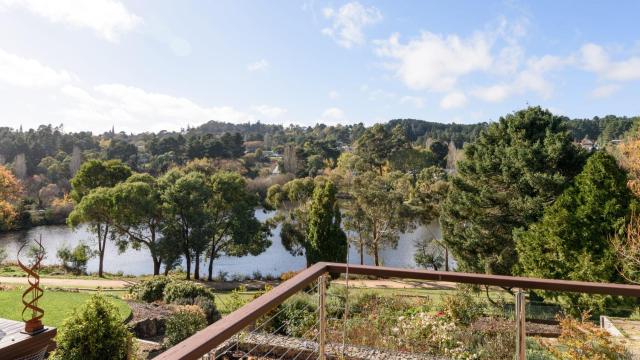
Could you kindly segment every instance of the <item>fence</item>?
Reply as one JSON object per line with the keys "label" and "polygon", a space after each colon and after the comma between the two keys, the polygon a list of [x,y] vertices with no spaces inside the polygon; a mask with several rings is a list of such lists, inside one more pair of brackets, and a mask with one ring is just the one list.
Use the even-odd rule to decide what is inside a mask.
{"label": "fence", "polygon": [[[525,359],[525,290],[541,290],[636,297],[640,298],[640,286],[633,285],[584,282],[451,272],[420,270],[332,263],[317,263],[244,306],[159,355],[156,359],[219,359],[236,357],[241,358],[255,351],[263,358],[270,356],[281,359],[340,358],[345,350],[343,341],[342,349],[337,349],[335,343],[327,344],[326,283],[327,275],[347,274],[347,278],[351,275],[374,276],[380,278],[395,278],[451,282],[465,284],[495,286],[515,290],[515,330],[516,353],[519,359]],[[272,320],[276,318],[280,312],[287,311],[288,307],[273,310],[288,299],[298,293],[308,296],[318,296],[318,305],[316,309],[309,309],[309,314],[318,319],[309,326],[307,332],[299,334],[299,343],[292,347],[291,343],[287,344],[278,344],[278,338],[260,335],[262,328],[268,327],[276,332],[287,324],[274,324]],[[235,349],[239,352],[235,355],[228,354]],[[411,358],[405,354],[402,358]],[[354,359],[358,356],[346,356]],[[309,319],[299,319],[303,322]]]}

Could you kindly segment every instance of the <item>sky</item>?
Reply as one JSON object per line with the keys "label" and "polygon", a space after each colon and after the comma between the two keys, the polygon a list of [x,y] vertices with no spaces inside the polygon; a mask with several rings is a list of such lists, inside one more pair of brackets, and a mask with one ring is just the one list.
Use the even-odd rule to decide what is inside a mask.
{"label": "sky", "polygon": [[449,123],[472,123],[497,120],[501,116],[530,105],[539,105],[561,115],[583,118],[610,114],[634,116],[640,113],[640,29],[637,25],[640,2],[634,1],[365,1],[178,0],[0,0],[0,126],[31,128],[43,124],[63,125],[66,131],[90,130],[96,132],[111,130],[130,132],[177,130],[214,120],[236,123],[255,122],[304,125],[364,123],[368,125],[396,118],[412,118]]}

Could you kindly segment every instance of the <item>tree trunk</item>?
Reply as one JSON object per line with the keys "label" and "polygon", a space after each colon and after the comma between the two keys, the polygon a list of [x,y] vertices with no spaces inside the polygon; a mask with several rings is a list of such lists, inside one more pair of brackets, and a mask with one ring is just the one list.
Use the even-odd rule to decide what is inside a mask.
{"label": "tree trunk", "polygon": [[199,280],[200,276],[199,277],[200,269],[200,252],[196,252],[195,255],[195,261],[194,274],[194,278],[195,280]]}
{"label": "tree trunk", "polygon": [[379,261],[379,255],[378,244],[374,245],[374,260],[375,266],[380,266]]}
{"label": "tree trunk", "polygon": [[108,225],[105,224],[104,233],[102,234],[101,235],[102,231],[101,225],[98,225],[98,243],[99,261],[98,277],[103,277],[103,267],[105,251],[106,243],[108,232]]}
{"label": "tree trunk", "polygon": [[169,268],[168,264],[165,264],[164,276],[168,276],[169,270],[170,272],[170,266]]}
{"label": "tree trunk", "polygon": [[99,264],[98,275],[99,277],[103,277],[103,268],[104,254],[104,250],[100,251],[99,252]]}
{"label": "tree trunk", "polygon": [[214,248],[212,247],[210,255],[209,263],[208,268],[208,276],[207,281],[213,281],[213,270],[214,252]]}
{"label": "tree trunk", "polygon": [[360,265],[364,265],[364,241],[362,237],[361,233],[359,233],[359,245]]}
{"label": "tree trunk", "polygon": [[449,271],[449,259],[448,248],[449,247],[445,246],[445,271]]}
{"label": "tree trunk", "polygon": [[190,280],[191,267],[191,257],[189,251],[186,251],[184,255],[185,255],[186,269],[186,279],[189,280]]}
{"label": "tree trunk", "polygon": [[161,263],[161,259],[155,256],[152,257],[153,261],[153,275],[159,275],[160,273]]}

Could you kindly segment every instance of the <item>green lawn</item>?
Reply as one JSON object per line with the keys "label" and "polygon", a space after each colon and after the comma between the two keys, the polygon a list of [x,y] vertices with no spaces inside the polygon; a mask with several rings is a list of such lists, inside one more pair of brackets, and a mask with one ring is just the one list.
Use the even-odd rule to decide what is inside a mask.
{"label": "green lawn", "polygon": [[[62,324],[63,320],[72,314],[74,309],[85,302],[92,294],[90,293],[74,292],[50,291],[46,291],[39,302],[39,307],[45,310],[45,314],[43,318],[43,323],[48,326],[58,327]],[[21,315],[23,307],[21,300],[23,289],[11,289],[13,290],[0,291],[0,317],[13,320],[22,320]],[[118,309],[123,319],[128,318],[131,313],[129,306],[121,299],[109,296]]]}

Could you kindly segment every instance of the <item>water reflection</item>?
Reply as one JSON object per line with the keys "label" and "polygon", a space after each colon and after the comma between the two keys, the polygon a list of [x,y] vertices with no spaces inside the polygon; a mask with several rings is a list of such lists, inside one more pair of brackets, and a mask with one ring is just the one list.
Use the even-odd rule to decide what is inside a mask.
{"label": "water reflection", "polygon": [[[233,257],[221,257],[214,262],[214,274],[222,271],[232,274],[250,275],[257,270],[261,273],[278,275],[282,272],[303,269],[306,264],[305,258],[301,256],[292,256],[282,245],[280,239],[280,226],[272,231],[272,245],[263,253],[257,256]],[[47,253],[43,264],[56,264],[60,262],[56,255],[57,250],[63,246],[73,247],[82,241],[92,246],[96,244],[94,235],[84,226],[74,230],[66,226],[41,226],[26,231],[0,234],[0,245],[5,247],[10,260],[15,259],[18,249],[25,241],[35,239],[42,235],[43,243]],[[129,248],[124,253],[120,253],[113,242],[108,242],[106,247],[104,267],[105,271],[111,273],[121,272],[125,274],[136,275],[149,274],[153,272],[152,262],[147,249],[143,247],[139,250]],[[414,241],[422,237],[428,237],[433,234],[440,239],[440,230],[436,221],[427,227],[420,227],[414,231],[402,235],[396,249],[386,249],[381,252],[382,265],[398,267],[416,267],[413,259],[414,249]],[[360,261],[360,257],[356,249],[352,246],[349,252],[349,262],[357,265]],[[273,212],[265,212],[261,210],[256,210],[256,215],[259,220],[264,221],[273,216]],[[89,261],[87,268],[89,272],[96,272],[98,267],[98,259],[94,258]],[[365,253],[364,260],[365,264],[373,265],[373,258]],[[201,268],[203,275],[209,265],[203,261]]]}

